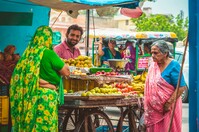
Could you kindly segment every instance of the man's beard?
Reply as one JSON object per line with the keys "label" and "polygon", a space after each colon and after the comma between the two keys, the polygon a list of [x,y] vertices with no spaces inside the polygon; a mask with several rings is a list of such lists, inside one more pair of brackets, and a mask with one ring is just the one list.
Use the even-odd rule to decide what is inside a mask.
{"label": "man's beard", "polygon": [[70,42],[72,41],[65,39],[67,40],[65,40],[67,44],[69,47],[73,47],[79,43],[74,44]]}

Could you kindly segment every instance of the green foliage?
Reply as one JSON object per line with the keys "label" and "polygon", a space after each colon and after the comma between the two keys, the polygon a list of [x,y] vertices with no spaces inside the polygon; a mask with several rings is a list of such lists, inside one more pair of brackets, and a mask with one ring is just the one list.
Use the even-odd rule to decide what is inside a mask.
{"label": "green foliage", "polygon": [[175,17],[171,15],[172,16],[160,15],[162,14],[154,15],[150,15],[148,18],[143,12],[143,15],[141,17],[137,18],[133,18],[131,19],[135,24],[137,28],[136,30],[139,31],[160,31],[173,32],[177,35],[179,40],[183,40],[186,36],[188,31],[188,18],[183,19],[180,14]]}

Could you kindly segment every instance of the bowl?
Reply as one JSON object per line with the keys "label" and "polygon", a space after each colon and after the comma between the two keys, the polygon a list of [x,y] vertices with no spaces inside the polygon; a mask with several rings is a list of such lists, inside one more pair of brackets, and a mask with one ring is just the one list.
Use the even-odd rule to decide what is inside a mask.
{"label": "bowl", "polygon": [[114,68],[118,68],[121,69],[125,68],[125,66],[128,62],[128,60],[118,59],[108,59],[108,60],[110,67]]}

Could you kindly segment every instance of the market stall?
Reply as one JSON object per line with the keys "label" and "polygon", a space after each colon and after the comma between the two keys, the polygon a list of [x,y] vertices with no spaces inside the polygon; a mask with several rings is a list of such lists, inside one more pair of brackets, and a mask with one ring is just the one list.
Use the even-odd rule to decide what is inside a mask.
{"label": "market stall", "polygon": [[[140,87],[134,86],[133,79],[132,75],[126,75],[116,72],[111,68],[82,68],[74,66],[70,66],[71,74],[69,78],[65,78],[63,79],[65,91],[65,101],[64,105],[60,107],[60,112],[66,111],[66,113],[62,114],[64,118],[61,123],[60,130],[63,131],[67,131],[72,130],[77,132],[80,131],[113,131],[117,130],[119,132],[123,131],[124,129],[128,129],[131,131],[138,131],[138,123],[143,111],[142,101],[144,85],[139,83]],[[120,115],[116,123],[112,123],[112,117],[107,114],[104,110],[107,107],[116,107],[120,109]],[[127,122],[128,125],[122,123]],[[83,57],[77,57],[80,58],[83,60]],[[70,62],[66,61],[65,62],[70,64]]]}
{"label": "market stall", "polygon": [[[63,131],[68,130],[74,129],[74,131],[94,131],[94,130],[98,131],[102,131],[102,129],[105,129],[110,131],[114,131],[115,128],[118,132],[121,132],[125,127],[125,129],[129,129],[129,131],[138,131],[138,126],[136,125],[137,119],[138,121],[140,117],[136,117],[139,115],[136,115],[136,111],[143,112],[141,108],[140,109],[138,101],[139,103],[140,98],[130,97],[132,98],[124,98],[124,96],[99,96],[85,97],[73,96],[65,95],[65,105],[62,106],[61,109],[66,109],[68,110],[67,114],[63,123]],[[120,108],[121,112],[121,114],[117,124],[113,124],[111,121],[111,117],[110,116],[106,114],[104,110],[106,106],[116,107]],[[124,118],[127,118],[129,122],[128,121],[129,126],[123,126]],[[90,122],[89,123],[89,118],[91,118]],[[72,118],[74,122],[72,122],[71,118]]]}

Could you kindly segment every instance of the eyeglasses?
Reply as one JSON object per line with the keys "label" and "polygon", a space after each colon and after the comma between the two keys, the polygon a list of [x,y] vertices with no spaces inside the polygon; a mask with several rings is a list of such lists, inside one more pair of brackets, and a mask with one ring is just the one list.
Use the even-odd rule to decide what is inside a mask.
{"label": "eyeglasses", "polygon": [[116,44],[116,41],[112,40],[109,40],[109,43],[114,44]]}

